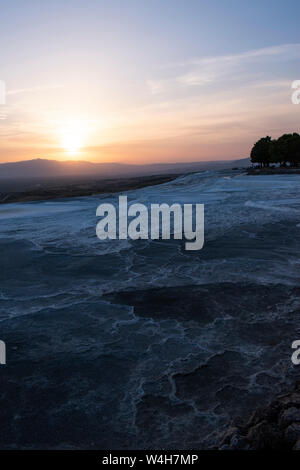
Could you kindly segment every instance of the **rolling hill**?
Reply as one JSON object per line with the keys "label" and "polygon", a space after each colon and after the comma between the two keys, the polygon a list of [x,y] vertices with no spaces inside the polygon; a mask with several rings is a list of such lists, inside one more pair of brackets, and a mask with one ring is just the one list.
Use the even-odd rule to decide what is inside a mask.
{"label": "rolling hill", "polygon": [[182,163],[168,163],[140,165],[116,163],[93,163],[86,161],[62,161],[38,158],[37,159],[7,163],[0,164],[0,178],[11,178],[15,179],[24,178],[32,178],[79,177],[93,176],[98,178],[103,177],[140,176],[154,174],[169,174],[191,172],[203,170],[218,169],[228,169],[234,167],[248,167],[250,163],[249,158],[229,161],[194,162]]}

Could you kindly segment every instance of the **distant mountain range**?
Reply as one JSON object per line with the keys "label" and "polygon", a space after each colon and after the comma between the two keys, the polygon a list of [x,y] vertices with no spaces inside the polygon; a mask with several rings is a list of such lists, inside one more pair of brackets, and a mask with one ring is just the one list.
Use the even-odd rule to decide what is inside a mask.
{"label": "distant mountain range", "polygon": [[85,161],[61,161],[46,159],[37,159],[0,164],[0,178],[11,178],[15,179],[24,178],[41,178],[64,177],[85,177],[92,176],[97,178],[101,177],[105,178],[127,176],[136,176],[160,174],[173,174],[198,171],[201,170],[224,169],[229,169],[235,167],[247,167],[251,164],[249,157],[244,159],[228,161],[193,162],[183,163],[159,163],[142,165],[115,163],[93,163]]}

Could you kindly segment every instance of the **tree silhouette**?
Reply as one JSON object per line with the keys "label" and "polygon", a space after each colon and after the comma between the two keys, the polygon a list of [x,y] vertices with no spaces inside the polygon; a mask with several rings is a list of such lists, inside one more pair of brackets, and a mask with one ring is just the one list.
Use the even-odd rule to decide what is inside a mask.
{"label": "tree silhouette", "polygon": [[269,166],[270,160],[270,148],[271,138],[270,136],[266,136],[255,143],[251,151],[251,159],[252,163],[259,163],[261,167],[264,166]]}
{"label": "tree silhouette", "polygon": [[293,167],[297,167],[300,163],[300,136],[297,132],[292,134],[285,134],[278,138],[272,140],[269,136],[262,138],[255,143],[251,151],[251,163],[259,163],[261,167],[269,166],[270,163],[275,163],[285,167],[288,164]]}

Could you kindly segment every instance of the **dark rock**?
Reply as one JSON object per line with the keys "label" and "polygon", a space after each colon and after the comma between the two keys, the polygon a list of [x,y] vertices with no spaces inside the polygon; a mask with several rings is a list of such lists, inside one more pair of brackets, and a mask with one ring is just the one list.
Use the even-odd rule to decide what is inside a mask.
{"label": "dark rock", "polygon": [[290,407],[292,408],[285,409],[281,414],[279,420],[279,424],[281,428],[285,428],[294,422],[295,423],[299,423],[300,421],[300,409],[295,407]]}
{"label": "dark rock", "polygon": [[300,438],[296,443],[293,448],[293,450],[300,450]]}
{"label": "dark rock", "polygon": [[282,436],[280,432],[277,427],[273,425],[268,423],[267,420],[259,423],[255,426],[250,429],[246,437],[248,442],[251,443],[251,449],[255,450],[272,449],[280,448],[281,446]]}
{"label": "dark rock", "polygon": [[218,443],[215,447],[222,449],[278,450],[300,450],[300,383],[296,382],[293,390],[288,393],[282,394],[275,398],[269,405],[264,408],[260,408],[254,411],[251,416],[245,424],[238,420],[235,420],[235,426],[231,426],[219,436]]}
{"label": "dark rock", "polygon": [[300,423],[294,423],[289,426],[288,427],[285,432],[285,439],[290,445],[294,445],[300,438]]}

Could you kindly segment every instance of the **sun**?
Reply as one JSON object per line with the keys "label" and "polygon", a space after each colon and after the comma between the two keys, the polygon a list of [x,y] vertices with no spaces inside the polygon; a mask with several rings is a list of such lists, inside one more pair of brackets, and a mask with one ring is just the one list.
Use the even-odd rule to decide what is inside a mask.
{"label": "sun", "polygon": [[82,140],[80,135],[70,132],[69,132],[62,135],[61,144],[64,150],[70,155],[75,155],[79,154],[82,147]]}
{"label": "sun", "polygon": [[87,132],[87,128],[86,123],[79,120],[72,120],[65,123],[61,128],[59,132],[60,136],[60,145],[63,150],[70,156],[75,156],[80,154],[81,150],[84,145]]}

